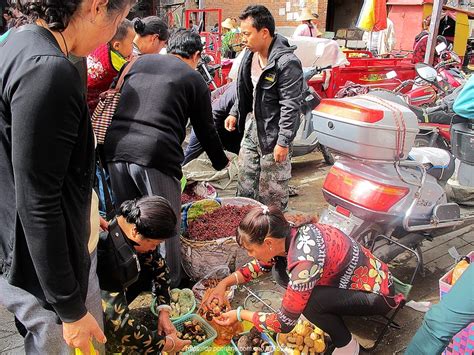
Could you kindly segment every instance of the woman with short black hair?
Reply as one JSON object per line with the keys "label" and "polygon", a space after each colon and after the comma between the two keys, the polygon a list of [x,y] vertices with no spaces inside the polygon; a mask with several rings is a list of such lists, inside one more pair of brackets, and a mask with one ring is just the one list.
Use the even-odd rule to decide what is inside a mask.
{"label": "woman with short black hair", "polygon": [[[155,353],[179,351],[191,342],[178,339],[176,335],[176,330],[170,319],[169,270],[157,247],[162,242],[174,237],[177,217],[168,201],[164,198],[157,196],[151,196],[123,202],[115,219],[110,222],[108,233],[102,233],[98,249],[98,272],[105,317],[105,332],[108,339],[107,353],[121,353],[133,349],[138,353]],[[113,250],[113,245],[109,242],[109,238],[122,238],[122,242],[127,244],[129,248],[136,251],[140,267],[136,275],[131,272],[127,273],[133,280],[126,284],[119,282],[120,277],[115,277],[115,273],[121,272],[120,265],[114,265]],[[149,329],[130,314],[128,306],[143,291],[151,291],[156,301],[158,313],[158,325],[156,330]]]}
{"label": "woman with short black hair", "polygon": [[169,31],[166,23],[156,16],[150,16],[142,19],[138,18],[134,19],[134,28],[136,33],[133,46],[133,52],[135,55],[148,54],[157,54],[165,47],[169,36]]}
{"label": "woman with short black hair", "polygon": [[99,290],[95,270],[97,239],[90,236],[90,220],[94,159],[94,140],[82,83],[78,71],[68,59],[68,54],[83,57],[112,38],[119,24],[129,12],[132,0],[18,0],[17,5],[30,24],[12,30],[0,46],[0,168],[2,175],[0,182],[0,214],[2,218],[0,229],[0,302],[26,327],[25,350],[28,354],[63,354],[72,351],[68,346],[81,349],[85,354],[89,354],[91,338],[104,343],[106,339],[100,327],[102,320]]}

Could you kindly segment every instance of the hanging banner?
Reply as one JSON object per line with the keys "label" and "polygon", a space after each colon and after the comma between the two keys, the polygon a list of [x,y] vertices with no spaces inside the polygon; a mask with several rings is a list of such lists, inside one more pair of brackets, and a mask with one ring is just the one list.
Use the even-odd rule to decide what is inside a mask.
{"label": "hanging banner", "polygon": [[386,0],[365,0],[357,22],[357,27],[367,32],[374,32],[383,30],[387,28],[387,19]]}

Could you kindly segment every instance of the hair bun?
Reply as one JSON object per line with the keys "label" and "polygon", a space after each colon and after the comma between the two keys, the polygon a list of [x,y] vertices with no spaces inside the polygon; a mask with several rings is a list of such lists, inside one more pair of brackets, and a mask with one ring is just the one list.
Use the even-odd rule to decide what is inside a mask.
{"label": "hair bun", "polygon": [[141,35],[144,33],[146,26],[144,22],[139,18],[136,18],[134,21],[134,29],[137,34]]}

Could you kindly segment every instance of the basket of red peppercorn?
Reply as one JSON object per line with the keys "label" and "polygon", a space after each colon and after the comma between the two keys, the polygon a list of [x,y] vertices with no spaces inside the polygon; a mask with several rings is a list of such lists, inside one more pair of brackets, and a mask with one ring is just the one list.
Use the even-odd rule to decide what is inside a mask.
{"label": "basket of red peppercorn", "polygon": [[191,279],[196,280],[202,279],[210,270],[220,266],[226,266],[232,271],[241,266],[250,259],[245,251],[238,246],[235,237],[237,228],[240,222],[253,206],[262,206],[259,202],[251,199],[239,197],[200,200],[183,206],[181,230],[182,258],[183,268]]}

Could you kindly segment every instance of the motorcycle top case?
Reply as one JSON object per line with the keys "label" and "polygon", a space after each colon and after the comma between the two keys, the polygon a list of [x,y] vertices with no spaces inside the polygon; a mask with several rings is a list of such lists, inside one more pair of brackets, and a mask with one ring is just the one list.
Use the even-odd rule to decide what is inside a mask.
{"label": "motorcycle top case", "polygon": [[320,143],[335,151],[355,157],[372,160],[391,161],[406,159],[414,143],[415,137],[419,130],[416,115],[405,106],[370,95],[360,95],[341,99],[323,99],[319,106],[313,111],[313,124]]}

